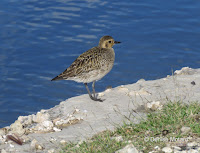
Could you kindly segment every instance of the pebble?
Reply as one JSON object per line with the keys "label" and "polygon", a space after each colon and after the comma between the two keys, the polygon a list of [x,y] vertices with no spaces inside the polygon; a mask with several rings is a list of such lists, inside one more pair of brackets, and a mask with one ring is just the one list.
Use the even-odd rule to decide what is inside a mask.
{"label": "pebble", "polygon": [[182,151],[174,150],[174,153],[186,153],[186,151]]}
{"label": "pebble", "polygon": [[7,150],[9,151],[7,152],[12,153],[16,153],[18,151],[14,148],[11,148]]}
{"label": "pebble", "polygon": [[181,148],[177,146],[173,146],[172,148],[177,151],[181,151]]}
{"label": "pebble", "polygon": [[12,148],[14,148],[14,145],[10,144],[8,145]]}
{"label": "pebble", "polygon": [[39,144],[36,144],[35,147],[36,150],[43,150],[45,148]]}
{"label": "pebble", "polygon": [[139,151],[135,148],[133,144],[130,144],[124,147],[124,148],[117,151],[114,153],[139,153]]}
{"label": "pebble", "polygon": [[160,147],[159,146],[155,146],[154,149],[159,150],[160,150]]}
{"label": "pebble", "polygon": [[191,149],[187,151],[189,152],[187,153],[199,153],[197,150]]}
{"label": "pebble", "polygon": [[113,89],[109,88],[105,90],[105,92],[109,92]]}
{"label": "pebble", "polygon": [[181,129],[181,133],[184,134],[188,134],[191,130],[191,128],[189,127],[182,127]]}
{"label": "pebble", "polygon": [[146,108],[152,110],[153,111],[157,110],[161,110],[162,109],[162,105],[161,105],[160,101],[151,101],[153,102],[149,102],[146,104]]}
{"label": "pebble", "polygon": [[50,142],[56,142],[58,140],[55,138],[51,137]]}
{"label": "pebble", "polygon": [[187,147],[189,147],[190,148],[198,145],[197,142],[189,142],[191,143],[187,143]]}
{"label": "pebble", "polygon": [[113,139],[118,142],[123,141],[123,137],[121,136],[116,136],[118,137],[114,137],[110,138]]}
{"label": "pebble", "polygon": [[36,139],[33,139],[30,145],[32,149],[41,150],[43,150],[45,148],[41,145],[40,145]]}
{"label": "pebble", "polygon": [[105,95],[104,92],[102,92],[98,93],[99,98],[100,97],[103,97]]}
{"label": "pebble", "polygon": [[55,151],[55,149],[51,148],[53,149],[48,150],[48,153],[54,153]]}
{"label": "pebble", "polygon": [[79,148],[80,146],[80,145],[85,141],[81,140],[77,143],[76,147]]}
{"label": "pebble", "polygon": [[1,152],[2,153],[7,153],[6,150],[2,149]]}
{"label": "pebble", "polygon": [[56,127],[53,127],[53,129],[55,132],[59,132],[62,131],[62,130]]}
{"label": "pebble", "polygon": [[39,142],[35,139],[34,139],[31,141],[31,145],[30,143],[31,148],[35,148],[36,143],[37,143]]}
{"label": "pebble", "polygon": [[165,147],[161,149],[163,150],[162,151],[166,153],[171,153],[173,150],[169,147]]}
{"label": "pebble", "polygon": [[68,141],[62,140],[61,139],[60,144],[65,145],[67,142]]}

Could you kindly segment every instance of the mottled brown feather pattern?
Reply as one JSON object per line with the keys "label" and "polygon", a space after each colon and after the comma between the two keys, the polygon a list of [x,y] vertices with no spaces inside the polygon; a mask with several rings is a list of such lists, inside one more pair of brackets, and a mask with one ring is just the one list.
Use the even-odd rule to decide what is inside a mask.
{"label": "mottled brown feather pattern", "polygon": [[87,83],[94,82],[101,79],[103,77],[112,69],[114,62],[115,56],[114,49],[112,48],[114,44],[117,44],[121,42],[114,41],[114,39],[110,36],[103,36],[100,40],[98,46],[90,49],[79,56],[65,71],[56,77],[51,80],[57,80],[74,80],[72,81]]}
{"label": "mottled brown feather pattern", "polygon": [[[78,76],[84,73],[87,73],[91,71],[101,69],[102,66],[104,66],[105,62],[114,62],[114,58],[110,58],[107,56],[113,56],[108,54],[110,54],[111,53],[107,50],[109,49],[101,48],[98,45],[97,47],[93,47],[93,48],[87,51],[82,54],[72,63],[70,67],[69,67],[62,73],[55,78],[53,79],[56,80],[67,79],[73,77]],[[106,61],[108,60],[113,60],[113,61]]]}
{"label": "mottled brown feather pattern", "polygon": [[[112,68],[114,64],[115,57],[115,53],[113,48],[112,48],[114,44],[117,44],[121,42],[116,41],[110,36],[104,36],[100,39],[98,47],[94,47],[80,55],[65,71],[56,77],[51,80],[71,80],[84,83],[85,86],[88,92],[89,96],[92,100],[102,102],[103,100],[97,98],[97,96],[95,92],[95,81],[99,80],[105,76]],[[92,95],[88,87],[87,83],[91,83],[89,82],[93,82],[92,87],[93,91]]]}

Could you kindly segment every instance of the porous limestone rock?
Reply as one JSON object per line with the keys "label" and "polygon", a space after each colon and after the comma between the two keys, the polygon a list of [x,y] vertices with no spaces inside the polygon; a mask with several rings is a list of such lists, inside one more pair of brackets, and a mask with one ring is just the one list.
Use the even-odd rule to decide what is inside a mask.
{"label": "porous limestone rock", "polygon": [[70,125],[75,124],[82,120],[83,120],[82,114],[77,114],[75,115],[69,115],[67,118],[63,119],[56,120],[54,124],[55,124],[57,128],[61,128],[66,127]]}
{"label": "porous limestone rock", "polygon": [[34,131],[37,133],[38,130],[40,132],[38,133],[43,132],[49,132],[53,130],[54,124],[50,121],[44,121],[36,125],[36,128],[35,126]]}
{"label": "porous limestone rock", "polygon": [[33,122],[39,123],[50,120],[50,115],[48,113],[44,113],[38,112],[37,114],[33,116]]}
{"label": "porous limestone rock", "polygon": [[16,120],[13,124],[12,123],[10,127],[12,131],[12,133],[14,133],[18,135],[23,135],[25,132],[25,128],[24,130],[23,126],[19,120]]}
{"label": "porous limestone rock", "polygon": [[8,131],[8,129],[6,128],[1,128],[0,131],[0,136],[6,135]]}
{"label": "porous limestone rock", "polygon": [[44,121],[40,124],[48,130],[52,130],[53,126],[54,126],[52,122],[50,121]]}
{"label": "porous limestone rock", "polygon": [[8,140],[7,139],[6,135],[2,135],[2,137],[0,134],[0,143],[4,143]]}
{"label": "porous limestone rock", "polygon": [[184,67],[180,70],[177,70],[173,73],[176,75],[191,75],[195,73],[196,71],[196,70],[188,67]]}
{"label": "porous limestone rock", "polygon": [[30,116],[19,116],[18,119],[20,121],[23,126],[27,126],[31,124],[32,124],[33,120],[33,115],[28,115]]}

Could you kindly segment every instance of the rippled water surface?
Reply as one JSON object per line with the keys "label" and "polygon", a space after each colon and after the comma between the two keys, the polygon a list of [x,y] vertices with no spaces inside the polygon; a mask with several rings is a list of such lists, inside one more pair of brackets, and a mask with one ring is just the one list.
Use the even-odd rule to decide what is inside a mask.
{"label": "rippled water surface", "polygon": [[104,35],[111,35],[118,41],[123,42],[119,45],[114,46],[116,54],[116,62],[111,72],[101,80],[96,83],[96,90],[101,91],[110,85],[114,87],[124,84],[135,83],[138,79],[143,78],[148,80],[160,78],[170,74],[172,70],[179,69],[184,66],[188,66],[194,68],[200,67],[200,9],[200,1],[192,0],[181,0],[164,2],[155,0],[149,1],[138,1],[128,0],[124,1],[114,0],[83,0],[79,1],[65,0],[47,0],[43,1],[39,0],[1,0],[0,3],[0,103],[0,127],[8,125],[16,120],[19,115],[28,115],[36,112],[42,109],[47,109],[56,105],[61,101],[71,97],[87,93],[85,88],[82,84],[71,81],[64,81],[50,82],[51,79],[66,69],[76,58],[81,53],[97,45],[100,37]]}

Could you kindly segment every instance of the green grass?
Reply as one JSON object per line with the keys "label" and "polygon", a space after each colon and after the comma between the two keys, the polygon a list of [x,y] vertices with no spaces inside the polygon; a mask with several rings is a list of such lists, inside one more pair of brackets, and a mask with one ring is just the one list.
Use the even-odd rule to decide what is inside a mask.
{"label": "green grass", "polygon": [[[169,102],[164,106],[162,110],[159,110],[155,112],[151,112],[147,114],[147,119],[142,121],[138,124],[130,123],[132,124],[124,124],[123,126],[119,127],[114,131],[105,131],[94,136],[90,140],[82,142],[78,148],[76,143],[70,143],[65,146],[61,152],[90,153],[112,153],[122,148],[127,145],[131,141],[136,148],[144,152],[148,152],[154,150],[155,145],[161,148],[166,145],[166,141],[157,141],[154,139],[154,141],[143,141],[147,137],[152,140],[151,138],[164,138],[169,140],[170,137],[181,138],[191,137],[195,138],[196,137],[200,137],[200,103],[192,103],[189,105],[183,104],[180,102]],[[181,127],[186,126],[191,128],[191,132],[185,135],[181,134]],[[111,137],[115,137],[118,136],[123,136],[123,141],[118,142],[114,139],[111,139]],[[176,142],[171,142],[174,143]]]}

